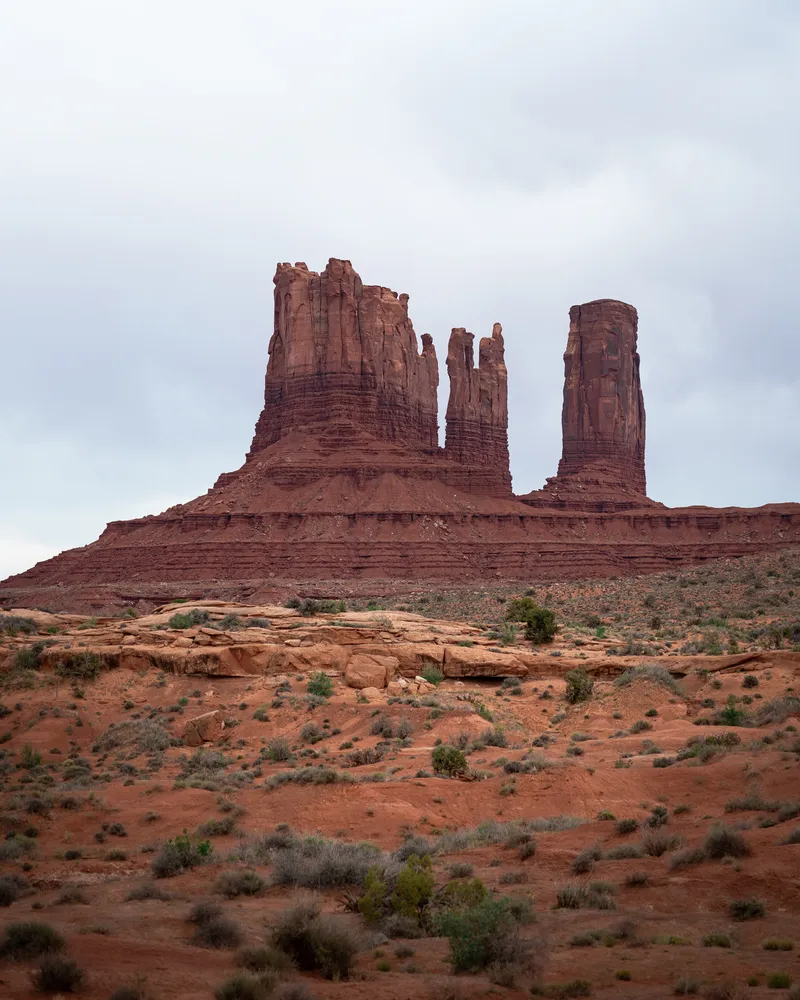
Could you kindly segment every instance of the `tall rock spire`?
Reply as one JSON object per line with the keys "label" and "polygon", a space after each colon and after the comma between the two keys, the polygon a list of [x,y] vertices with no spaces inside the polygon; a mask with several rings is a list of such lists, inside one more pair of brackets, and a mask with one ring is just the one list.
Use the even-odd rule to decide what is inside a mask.
{"label": "tall rock spire", "polygon": [[548,479],[545,488],[520,498],[533,506],[553,506],[574,509],[612,511],[652,505],[646,496],[645,459],[645,411],[640,381],[637,342],[638,317],[634,307],[619,301],[603,299],[570,308],[570,327],[564,360],[565,370],[562,415],[562,454],[556,477]]}
{"label": "tall rock spire", "polygon": [[364,285],[348,260],[331,259],[322,274],[310,271],[304,263],[278,265],[274,280],[274,331],[271,337],[265,387],[265,406],[258,420],[250,452],[251,456],[273,444],[291,431],[326,427],[343,422],[356,424],[382,440],[400,441],[412,447],[436,448],[438,443],[437,403],[438,365],[431,336],[423,334],[421,354],[408,312],[408,297],[380,286]]}
{"label": "tall rock spire", "polygon": [[474,335],[463,328],[453,328],[448,346],[447,369],[450,381],[450,391],[446,416],[446,454],[448,459],[461,464],[485,468],[484,478],[493,481],[496,492],[510,494],[511,486],[507,432],[507,371],[504,360],[504,344],[501,324],[495,323],[491,336],[479,340],[479,368],[474,367]]}

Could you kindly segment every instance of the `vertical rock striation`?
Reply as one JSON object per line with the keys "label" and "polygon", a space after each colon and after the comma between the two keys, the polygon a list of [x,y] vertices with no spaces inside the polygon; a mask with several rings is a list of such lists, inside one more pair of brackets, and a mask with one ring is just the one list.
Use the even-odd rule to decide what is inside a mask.
{"label": "vertical rock striation", "polygon": [[485,484],[501,495],[510,495],[511,487],[507,430],[507,371],[504,360],[504,346],[501,324],[495,323],[491,336],[479,340],[479,368],[474,367],[473,334],[462,328],[453,329],[448,345],[447,368],[450,384],[450,391],[446,416],[446,438],[445,451],[448,459],[459,464],[482,467]]}
{"label": "vertical rock striation", "polygon": [[651,505],[646,496],[645,461],[645,413],[639,373],[639,356],[637,352],[637,312],[632,306],[613,300],[597,300],[571,308],[568,342],[564,357],[565,369],[562,416],[563,450],[556,477],[548,479],[544,489],[520,498],[532,505],[576,509],[612,511]]}
{"label": "vertical rock striation", "polygon": [[304,263],[278,265],[274,281],[274,331],[270,342],[265,387],[265,406],[259,418],[248,458],[254,456],[293,430],[312,430],[343,423],[358,425],[376,437],[388,441],[401,441],[411,447],[436,448],[438,444],[437,400],[438,364],[431,336],[423,334],[421,354],[408,312],[408,297],[379,286],[364,285],[349,261],[332,259],[321,274],[310,271]]}

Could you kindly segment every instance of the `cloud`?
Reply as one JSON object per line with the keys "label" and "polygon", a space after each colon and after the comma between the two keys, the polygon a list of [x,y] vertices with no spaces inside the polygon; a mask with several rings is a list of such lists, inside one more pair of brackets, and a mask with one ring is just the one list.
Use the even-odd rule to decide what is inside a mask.
{"label": "cloud", "polygon": [[59,549],[92,540],[110,519],[152,512],[205,491],[220,472],[240,465],[261,403],[275,261],[302,260],[319,269],[331,255],[350,258],[365,280],[409,292],[415,329],[432,333],[442,360],[450,327],[464,325],[480,336],[502,321],[510,369],[510,438],[515,489],[529,491],[554,472],[559,455],[562,361],[569,305],[598,297],[618,297],[637,305],[648,430],[648,476],[651,496],[669,503],[753,504],[798,498],[800,341],[794,328],[793,273],[799,243],[800,10],[789,0],[757,10],[745,0],[703,0],[530,3],[526,0],[385,2],[309,0],[302,8],[247,0],[145,0],[135,5],[110,5],[97,0],[6,4],[0,47],[0,191],[0,327],[4,332],[0,441],[6,475],[0,486],[0,534],[16,544]]}

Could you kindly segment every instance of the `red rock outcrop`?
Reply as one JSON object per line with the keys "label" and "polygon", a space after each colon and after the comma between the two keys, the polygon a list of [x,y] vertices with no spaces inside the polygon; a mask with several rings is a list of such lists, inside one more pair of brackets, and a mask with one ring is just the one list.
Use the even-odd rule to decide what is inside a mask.
{"label": "red rock outcrop", "polygon": [[507,428],[507,371],[504,359],[504,344],[501,324],[495,323],[491,337],[480,339],[478,368],[474,368],[473,334],[462,328],[453,329],[448,346],[447,369],[450,382],[450,392],[446,416],[446,439],[445,450],[447,457],[462,465],[477,464],[485,467],[484,481],[492,484],[499,495],[511,493]]}
{"label": "red rock outcrop", "polygon": [[275,325],[269,349],[264,405],[247,459],[239,470],[221,475],[208,494],[154,516],[110,523],[97,542],[52,558],[0,584],[0,605],[107,612],[135,601],[160,604],[181,590],[194,596],[252,601],[274,596],[289,581],[401,580],[486,581],[497,579],[548,580],[647,572],[800,543],[800,504],[778,504],[752,510],[691,507],[671,511],[645,497],[644,460],[645,423],[636,347],[637,317],[633,307],[606,299],[573,308],[565,364],[563,455],[557,473],[542,490],[517,498],[511,494],[507,442],[507,381],[501,326],[480,341],[478,368],[474,366],[473,335],[462,329],[452,331],[447,360],[450,387],[444,449],[437,442],[437,365],[432,340],[424,334],[420,353],[407,308],[407,297],[378,286],[364,286],[348,261],[332,260],[320,275],[303,265],[279,265],[275,280]]}
{"label": "red rock outcrop", "polygon": [[408,315],[408,296],[380,286],[364,285],[349,261],[331,259],[322,274],[310,271],[304,263],[278,265],[275,277],[274,331],[270,343],[265,389],[265,406],[257,423],[249,458],[293,431],[314,431],[342,423],[356,424],[381,440],[402,442],[409,447],[438,448],[437,398],[438,364],[431,336],[422,336],[422,353],[418,352],[417,338]]}
{"label": "red rock outcrop", "polygon": [[638,312],[631,306],[615,300],[597,300],[571,307],[568,342],[564,357],[565,371],[562,416],[563,450],[556,477],[549,478],[544,489],[519,498],[530,505],[581,510],[615,511],[653,505],[646,495],[645,463],[645,412],[639,373],[639,355],[637,351]]}

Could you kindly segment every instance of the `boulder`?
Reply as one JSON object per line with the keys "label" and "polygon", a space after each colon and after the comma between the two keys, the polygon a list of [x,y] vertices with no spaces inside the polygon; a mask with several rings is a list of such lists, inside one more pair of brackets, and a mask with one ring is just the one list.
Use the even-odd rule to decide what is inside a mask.
{"label": "boulder", "polygon": [[399,665],[397,657],[360,653],[352,654],[345,669],[345,681],[348,686],[356,689],[377,688],[384,688],[393,679]]}
{"label": "boulder", "polygon": [[360,696],[361,696],[369,700],[373,700],[381,698],[382,692],[374,687],[366,687],[360,691]]}
{"label": "boulder", "polygon": [[221,738],[224,728],[224,720],[222,714],[218,709],[188,720],[185,724],[183,738],[187,746],[196,747],[206,742],[213,742]]}

